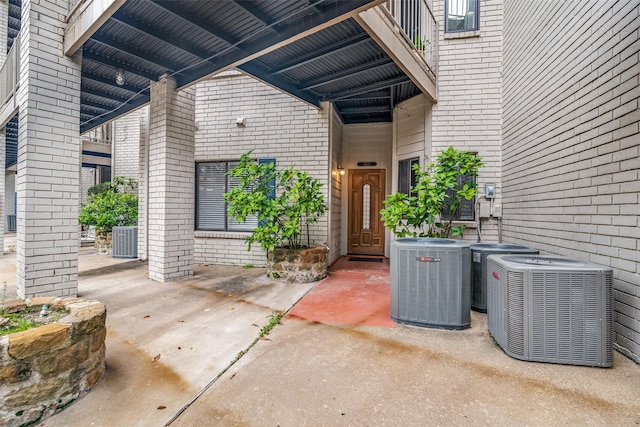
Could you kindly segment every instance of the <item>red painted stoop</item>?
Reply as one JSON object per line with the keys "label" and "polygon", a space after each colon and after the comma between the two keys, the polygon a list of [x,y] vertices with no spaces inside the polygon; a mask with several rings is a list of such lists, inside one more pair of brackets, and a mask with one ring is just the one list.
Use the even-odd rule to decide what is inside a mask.
{"label": "red painted stoop", "polygon": [[[286,317],[296,318],[323,323],[394,327],[395,323],[390,318],[390,283],[389,260],[383,257],[381,262],[349,261],[349,255],[341,258],[330,267],[327,278],[317,285],[296,304]],[[363,258],[354,255],[353,259]]]}

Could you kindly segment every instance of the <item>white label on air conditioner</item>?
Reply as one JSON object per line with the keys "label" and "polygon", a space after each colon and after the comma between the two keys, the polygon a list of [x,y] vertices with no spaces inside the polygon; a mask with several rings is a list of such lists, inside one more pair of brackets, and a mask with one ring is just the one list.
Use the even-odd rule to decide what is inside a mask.
{"label": "white label on air conditioner", "polygon": [[477,263],[481,263],[481,260],[482,256],[481,252],[474,252],[473,255],[473,262]]}

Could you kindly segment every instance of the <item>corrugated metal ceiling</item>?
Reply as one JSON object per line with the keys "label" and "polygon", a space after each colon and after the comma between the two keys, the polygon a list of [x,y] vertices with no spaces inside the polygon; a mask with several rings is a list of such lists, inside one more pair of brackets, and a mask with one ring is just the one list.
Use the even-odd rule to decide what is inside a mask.
{"label": "corrugated metal ceiling", "polygon": [[[274,43],[310,26],[307,22],[336,15],[336,9],[350,3],[355,7],[367,2],[322,1],[296,0],[287,2],[230,0],[217,2],[165,1],[144,0],[126,3],[84,46],[82,128],[86,130],[114,117],[126,110],[148,102],[148,83],[164,74],[174,75],[180,88],[225,67],[259,47]],[[349,124],[354,116],[357,121],[390,121],[392,105],[420,92],[402,71],[354,20],[349,19],[338,23],[240,66],[242,70],[274,85],[316,106],[322,101],[335,101],[342,119]],[[344,112],[340,109],[341,102],[369,91],[387,91],[385,104],[379,99],[376,105],[370,105],[356,98]],[[118,70],[123,70],[126,84],[117,89],[112,82]],[[365,109],[358,114],[354,112],[359,104]],[[106,109],[99,113],[100,105]],[[102,91],[105,99],[99,99]]]}
{"label": "corrugated metal ceiling", "polygon": [[[81,132],[95,127],[147,102],[149,98],[149,81],[156,81],[164,74],[173,75],[179,87],[184,87],[215,72],[243,61],[246,57],[369,3],[371,0],[291,0],[284,2],[235,0],[198,2],[183,0],[164,1],[154,0],[138,0],[125,3],[83,46],[81,121]],[[316,89],[303,89],[307,82],[334,71],[365,63],[373,56],[380,55],[381,51],[352,20],[349,24],[341,23],[270,53],[270,57],[254,61],[241,68],[310,103],[318,105],[329,92]],[[343,47],[333,55],[319,55],[313,60],[314,52],[345,39],[345,35],[359,35],[361,41],[353,43],[353,50]],[[273,63],[282,63],[281,58],[293,59],[312,56],[303,68],[296,64],[288,70],[272,73]],[[118,88],[114,78],[119,71],[123,73],[125,84]],[[352,87],[344,80],[336,87],[327,86],[334,92],[343,87]],[[274,76],[268,79],[264,79],[264,71]],[[359,79],[354,85],[362,84]]]}
{"label": "corrugated metal ceiling", "polygon": [[[187,86],[215,72],[241,62],[245,58],[366,4],[371,0],[290,0],[286,1],[258,0],[193,1],[185,0],[137,0],[126,2],[83,46],[81,94],[81,133],[93,128],[149,102],[149,83],[167,73],[175,77],[178,87]],[[243,64],[237,67],[315,106],[324,100],[333,102],[344,123],[391,122],[394,105],[420,93],[418,89],[395,63],[353,19],[347,19]],[[124,84],[118,85],[115,78],[118,72],[123,72]],[[21,0],[10,0],[11,5]]]}

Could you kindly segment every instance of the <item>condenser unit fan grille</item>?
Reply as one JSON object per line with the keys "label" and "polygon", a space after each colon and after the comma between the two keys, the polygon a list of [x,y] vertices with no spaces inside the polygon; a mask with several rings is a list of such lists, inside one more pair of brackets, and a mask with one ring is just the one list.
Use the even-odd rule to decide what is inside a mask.
{"label": "condenser unit fan grille", "polygon": [[507,276],[507,344],[510,351],[516,354],[525,355],[525,321],[524,302],[525,298],[524,291],[524,275],[520,272],[512,272],[508,271]]}

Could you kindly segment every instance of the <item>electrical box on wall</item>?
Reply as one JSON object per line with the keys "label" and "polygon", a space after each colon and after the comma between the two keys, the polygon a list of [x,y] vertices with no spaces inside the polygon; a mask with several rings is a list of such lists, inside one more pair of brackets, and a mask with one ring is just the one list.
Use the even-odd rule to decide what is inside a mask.
{"label": "electrical box on wall", "polygon": [[496,194],[495,185],[485,185],[485,195],[484,193],[485,198],[490,199],[492,199],[496,197]]}
{"label": "electrical box on wall", "polygon": [[479,205],[479,214],[480,218],[489,218],[490,216],[490,206],[489,202],[480,202]]}
{"label": "electrical box on wall", "polygon": [[502,208],[501,204],[494,204],[492,207],[492,211],[491,213],[493,218],[501,218],[502,214]]}

